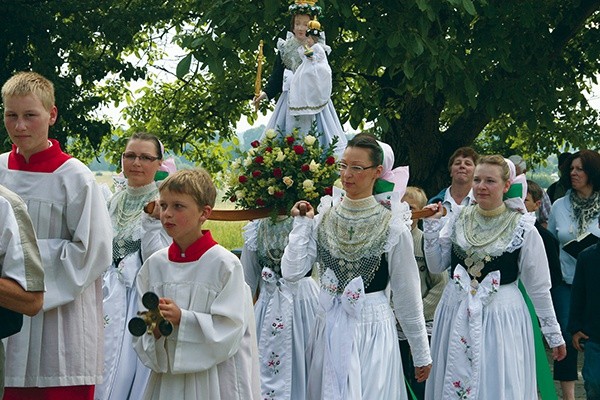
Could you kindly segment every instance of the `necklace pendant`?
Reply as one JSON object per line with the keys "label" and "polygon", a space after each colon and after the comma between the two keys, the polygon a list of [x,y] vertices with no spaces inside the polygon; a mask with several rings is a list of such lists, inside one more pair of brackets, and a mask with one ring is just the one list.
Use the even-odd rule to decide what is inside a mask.
{"label": "necklace pendant", "polygon": [[470,284],[471,288],[470,294],[475,295],[477,291],[479,284],[479,283],[476,279],[472,279]]}

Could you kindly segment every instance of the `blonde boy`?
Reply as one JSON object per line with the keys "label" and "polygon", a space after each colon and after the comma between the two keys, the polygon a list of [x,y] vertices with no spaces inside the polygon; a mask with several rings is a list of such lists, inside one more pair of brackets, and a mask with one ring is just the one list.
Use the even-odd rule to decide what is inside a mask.
{"label": "blonde boy", "polygon": [[182,170],[168,177],[160,186],[160,219],[166,231],[174,240],[170,247],[156,252],[142,266],[137,279],[139,297],[150,290],[160,297],[159,307],[164,317],[172,323],[174,330],[167,338],[155,330],[154,335],[144,335],[134,340],[135,349],[143,363],[153,370],[145,394],[144,399],[187,400],[259,399],[260,393],[258,360],[253,311],[250,290],[244,279],[242,266],[238,258],[213,240],[210,231],[202,230],[202,226],[209,216],[215,203],[216,190],[207,172],[203,170]]}
{"label": "blonde boy", "polygon": [[13,145],[11,151],[0,155],[0,183],[19,195],[25,202],[38,238],[38,245],[45,273],[46,290],[42,312],[33,317],[24,317],[22,332],[8,338],[6,350],[6,389],[4,400],[31,398],[58,399],[93,399],[95,386],[102,378],[103,326],[101,274],[111,263],[112,230],[104,198],[90,170],[78,160],[63,152],[58,141],[48,138],[50,126],[54,125],[59,114],[55,105],[53,84],[41,75],[31,72],[20,72],[9,79],[2,87],[5,126]]}

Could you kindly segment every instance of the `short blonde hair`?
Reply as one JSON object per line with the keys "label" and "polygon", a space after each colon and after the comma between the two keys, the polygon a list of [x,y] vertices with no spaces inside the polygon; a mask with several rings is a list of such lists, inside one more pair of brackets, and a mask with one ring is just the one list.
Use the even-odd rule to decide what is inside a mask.
{"label": "short blonde hair", "polygon": [[6,100],[8,97],[19,96],[25,96],[31,94],[35,95],[39,99],[46,110],[50,111],[55,104],[54,86],[52,82],[36,72],[18,72],[6,81],[1,90],[3,104],[6,104]]}
{"label": "short blonde hair", "polygon": [[417,205],[419,210],[425,207],[427,203],[427,197],[423,189],[419,187],[412,186],[408,186],[402,200],[406,201],[407,198],[413,200]]}
{"label": "short blonde hair", "polygon": [[216,188],[210,176],[206,170],[199,168],[197,169],[186,169],[180,170],[169,176],[159,185],[159,192],[166,190],[171,192],[190,195],[195,201],[201,210],[206,205],[214,207],[216,199]]}

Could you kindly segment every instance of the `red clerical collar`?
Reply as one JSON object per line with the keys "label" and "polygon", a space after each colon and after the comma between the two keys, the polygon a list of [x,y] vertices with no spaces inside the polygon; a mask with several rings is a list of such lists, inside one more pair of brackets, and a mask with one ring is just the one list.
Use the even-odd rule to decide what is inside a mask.
{"label": "red clerical collar", "polygon": [[29,162],[26,162],[25,157],[21,154],[17,152],[17,148],[13,143],[12,150],[9,154],[8,161],[8,169],[13,170],[18,170],[32,172],[52,173],[71,157],[71,156],[63,152],[58,142],[54,139],[49,139],[52,145],[46,149],[30,156]]}
{"label": "red clerical collar", "polygon": [[214,240],[209,230],[202,230],[203,235],[186,249],[185,253],[181,251],[181,248],[174,241],[170,246],[168,250],[168,255],[169,261],[176,262],[190,262],[199,260],[210,248],[218,243]]}

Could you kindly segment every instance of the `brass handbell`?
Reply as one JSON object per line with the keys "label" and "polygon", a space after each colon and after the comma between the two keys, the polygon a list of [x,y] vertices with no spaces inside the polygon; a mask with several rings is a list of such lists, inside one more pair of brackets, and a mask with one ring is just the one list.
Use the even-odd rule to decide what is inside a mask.
{"label": "brass handbell", "polygon": [[157,327],[162,336],[168,336],[173,332],[173,327],[171,323],[163,317],[158,307],[159,303],[159,298],[154,292],[146,292],[142,297],[142,304],[149,310],[137,312],[138,316],[131,319],[128,324],[128,328],[131,334],[138,337],[143,335],[145,333],[152,334],[155,328]]}

